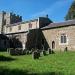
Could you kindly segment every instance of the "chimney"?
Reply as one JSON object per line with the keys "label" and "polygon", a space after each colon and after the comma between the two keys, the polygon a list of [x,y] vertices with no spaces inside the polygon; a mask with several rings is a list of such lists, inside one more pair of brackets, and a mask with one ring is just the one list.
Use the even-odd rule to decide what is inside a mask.
{"label": "chimney", "polygon": [[47,13],[46,18],[48,18],[48,14]]}

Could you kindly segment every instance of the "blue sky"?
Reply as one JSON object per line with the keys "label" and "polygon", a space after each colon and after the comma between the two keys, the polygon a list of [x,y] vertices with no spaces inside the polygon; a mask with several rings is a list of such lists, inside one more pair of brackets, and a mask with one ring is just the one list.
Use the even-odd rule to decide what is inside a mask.
{"label": "blue sky", "polygon": [[49,17],[52,21],[57,22],[65,21],[64,20],[64,18],[67,13],[68,10],[71,4],[74,0],[0,0],[0,11],[4,11],[2,10],[9,12],[13,12],[22,16],[24,21],[27,20],[33,19],[38,17],[41,16],[45,16],[47,13]]}

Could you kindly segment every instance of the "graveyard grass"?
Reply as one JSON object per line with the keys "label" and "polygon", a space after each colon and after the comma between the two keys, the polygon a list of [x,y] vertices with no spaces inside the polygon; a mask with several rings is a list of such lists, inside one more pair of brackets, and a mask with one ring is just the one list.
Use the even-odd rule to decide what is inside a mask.
{"label": "graveyard grass", "polygon": [[24,55],[16,56],[12,56],[5,52],[0,52],[0,75],[74,75],[75,73],[75,52],[56,52],[55,54],[51,54],[44,56],[39,57],[41,58],[34,60],[33,58],[32,60],[32,55]]}

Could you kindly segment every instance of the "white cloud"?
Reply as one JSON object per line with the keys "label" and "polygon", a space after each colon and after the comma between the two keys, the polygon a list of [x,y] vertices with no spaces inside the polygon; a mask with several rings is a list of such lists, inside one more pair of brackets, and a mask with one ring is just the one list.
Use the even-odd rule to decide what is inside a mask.
{"label": "white cloud", "polygon": [[60,0],[56,2],[51,6],[40,12],[36,13],[31,16],[31,18],[33,18],[41,16],[46,16],[44,15],[49,14],[50,17],[54,12],[58,11],[64,7],[64,5],[65,7],[67,3],[73,1],[71,0]]}

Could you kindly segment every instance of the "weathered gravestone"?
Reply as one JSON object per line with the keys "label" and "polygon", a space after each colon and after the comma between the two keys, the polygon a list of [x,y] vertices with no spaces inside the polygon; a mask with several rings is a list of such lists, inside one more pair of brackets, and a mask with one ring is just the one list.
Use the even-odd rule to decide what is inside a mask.
{"label": "weathered gravestone", "polygon": [[40,57],[40,52],[37,52],[38,57]]}
{"label": "weathered gravestone", "polygon": [[35,59],[39,59],[39,53],[36,51],[35,50],[32,54],[32,58]]}
{"label": "weathered gravestone", "polygon": [[10,55],[16,55],[14,47],[13,49],[12,47],[9,51]]}
{"label": "weathered gravestone", "polygon": [[31,50],[31,55],[35,50],[33,47]]}
{"label": "weathered gravestone", "polygon": [[47,55],[45,50],[42,51],[42,52],[45,57]]}
{"label": "weathered gravestone", "polygon": [[40,57],[40,51],[41,50],[37,49],[38,56]]}
{"label": "weathered gravestone", "polygon": [[9,51],[10,55],[22,55],[23,54],[23,50],[20,48],[11,48]]}
{"label": "weathered gravestone", "polygon": [[23,55],[27,54],[26,53],[26,49],[23,50]]}
{"label": "weathered gravestone", "polygon": [[15,51],[17,55],[22,55],[23,54],[23,50],[20,48],[16,48]]}
{"label": "weathered gravestone", "polygon": [[8,48],[7,51],[7,53],[10,53],[10,48]]}
{"label": "weathered gravestone", "polygon": [[64,50],[65,51],[66,51],[67,53],[68,49],[66,46]]}
{"label": "weathered gravestone", "polygon": [[26,54],[28,55],[29,54],[29,50],[26,50]]}
{"label": "weathered gravestone", "polygon": [[51,53],[54,54],[55,53],[54,50],[51,50]]}
{"label": "weathered gravestone", "polygon": [[51,48],[48,48],[47,52],[49,53],[47,54],[51,54]]}

